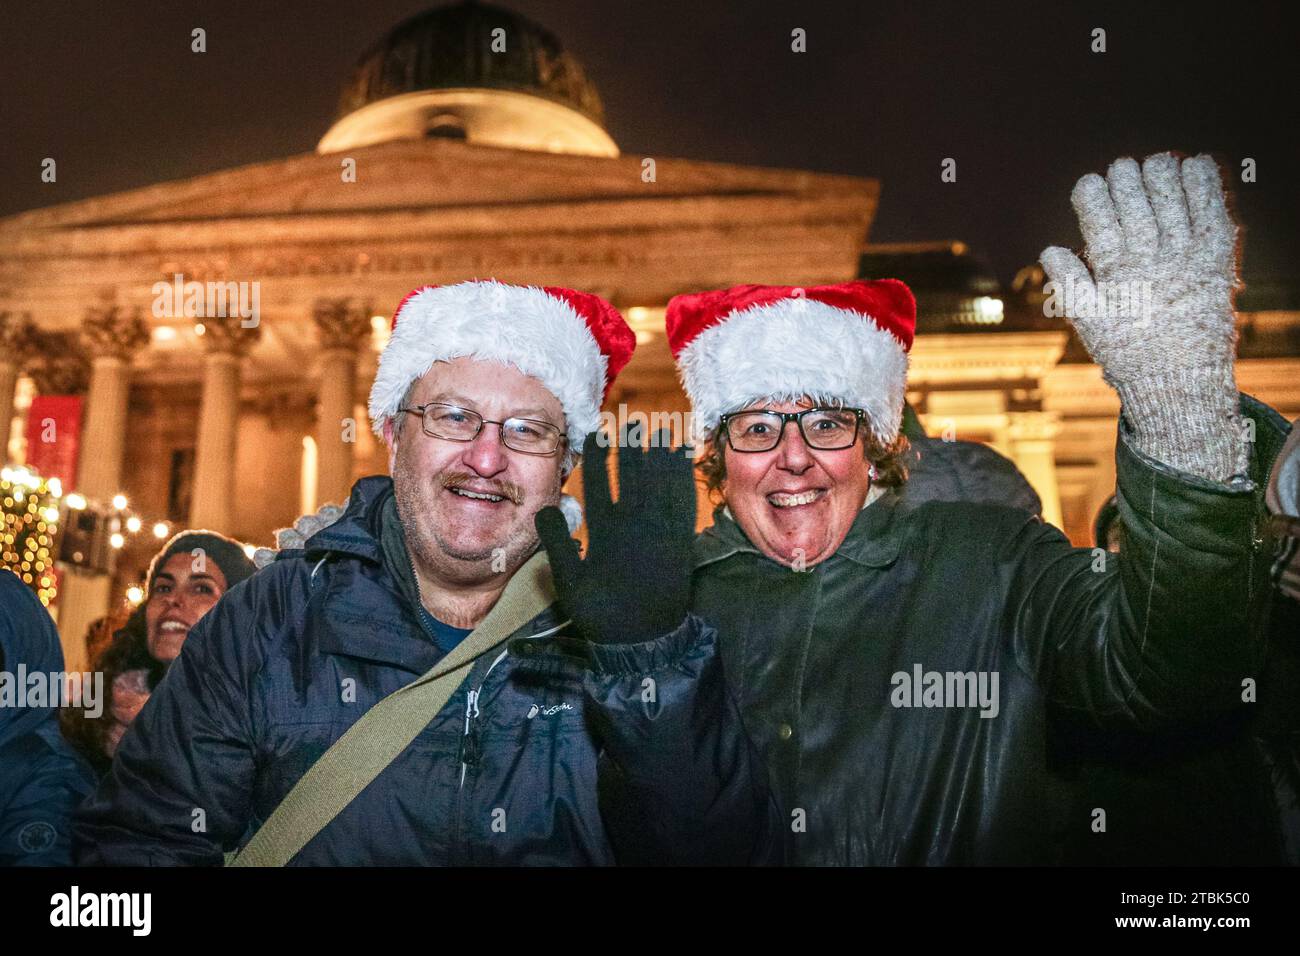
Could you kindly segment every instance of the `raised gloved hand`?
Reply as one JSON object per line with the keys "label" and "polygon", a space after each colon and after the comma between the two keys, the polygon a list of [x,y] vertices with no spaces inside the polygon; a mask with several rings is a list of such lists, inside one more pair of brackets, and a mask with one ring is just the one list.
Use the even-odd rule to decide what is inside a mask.
{"label": "raised gloved hand", "polygon": [[619,499],[612,502],[607,466],[608,451],[593,433],[586,438],[582,469],[589,544],[583,559],[559,508],[549,507],[539,511],[534,522],[550,560],[559,603],[584,639],[600,643],[638,643],[655,639],[680,627],[689,607],[696,501],[692,464],[687,450],[667,448],[667,433],[661,432],[649,450],[629,446],[622,434],[618,459]]}
{"label": "raised gloved hand", "polygon": [[1071,197],[1084,240],[1089,269],[1069,250],[1050,246],[1039,259],[1064,300],[1065,312],[1092,358],[1101,366],[1105,379],[1117,390],[1138,449],[1172,467],[1216,481],[1226,481],[1247,471],[1249,451],[1242,428],[1234,372],[1236,333],[1231,297],[1237,281],[1236,226],[1228,213],[1216,163],[1206,154],[1184,160],[1165,152],[1147,157],[1141,167],[1130,157],[1112,162],[1105,179],[1088,173],[1076,183]]}

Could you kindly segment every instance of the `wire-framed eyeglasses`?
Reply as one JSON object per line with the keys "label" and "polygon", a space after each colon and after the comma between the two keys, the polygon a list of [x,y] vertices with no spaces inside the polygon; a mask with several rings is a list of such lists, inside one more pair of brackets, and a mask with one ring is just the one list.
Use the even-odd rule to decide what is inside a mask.
{"label": "wire-framed eyeglasses", "polygon": [[418,406],[396,409],[400,412],[409,412],[420,416],[423,431],[428,436],[456,442],[470,442],[477,438],[485,425],[497,425],[502,443],[508,448],[521,453],[535,455],[553,455],[567,438],[559,428],[549,422],[513,416],[502,421],[488,420],[473,410],[451,404],[434,402]]}

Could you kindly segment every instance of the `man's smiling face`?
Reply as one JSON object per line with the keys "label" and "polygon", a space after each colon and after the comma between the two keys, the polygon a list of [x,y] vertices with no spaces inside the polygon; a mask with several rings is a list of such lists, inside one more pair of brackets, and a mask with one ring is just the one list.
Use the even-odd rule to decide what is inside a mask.
{"label": "man's smiling face", "polygon": [[[426,570],[449,582],[470,584],[515,571],[538,545],[533,517],[539,509],[559,502],[566,445],[547,457],[510,450],[502,442],[498,425],[485,424],[476,439],[465,443],[425,435],[418,413],[401,413],[384,427],[398,508],[408,544]],[[463,357],[435,364],[409,392],[403,407],[409,408],[435,402],[456,405],[496,422],[515,417],[547,422],[565,433],[566,421],[559,400],[537,380],[508,365]]]}

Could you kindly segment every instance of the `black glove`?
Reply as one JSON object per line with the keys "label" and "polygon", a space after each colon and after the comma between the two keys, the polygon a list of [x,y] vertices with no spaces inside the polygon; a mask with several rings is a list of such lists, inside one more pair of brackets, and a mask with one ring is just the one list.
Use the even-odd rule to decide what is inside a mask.
{"label": "black glove", "polygon": [[599,643],[638,643],[652,640],[680,627],[689,607],[696,500],[692,463],[687,449],[670,450],[667,446],[668,434],[663,430],[649,450],[628,446],[625,434],[620,436],[618,502],[612,502],[607,467],[608,451],[592,432],[585,441],[582,467],[589,546],[584,560],[559,508],[547,507],[536,513],[535,524],[550,561],[559,603],[584,639]]}

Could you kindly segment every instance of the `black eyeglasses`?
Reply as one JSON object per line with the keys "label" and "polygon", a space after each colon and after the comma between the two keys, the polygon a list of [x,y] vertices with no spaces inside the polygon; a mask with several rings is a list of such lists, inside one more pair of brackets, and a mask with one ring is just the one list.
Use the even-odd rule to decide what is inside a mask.
{"label": "black eyeglasses", "polygon": [[743,411],[722,416],[721,420],[727,439],[733,450],[745,453],[770,451],[779,445],[787,423],[795,421],[805,442],[809,447],[820,450],[836,450],[850,447],[856,443],[860,425],[866,413],[858,408],[825,408],[817,407],[794,413],[765,410]]}
{"label": "black eyeglasses", "polygon": [[498,425],[502,443],[512,450],[531,455],[552,455],[566,439],[560,429],[547,422],[510,416],[504,421],[487,420],[475,411],[447,403],[429,403],[424,405],[397,409],[397,411],[417,414],[421,417],[422,429],[427,436],[458,442],[469,442],[477,438],[485,424]]}

